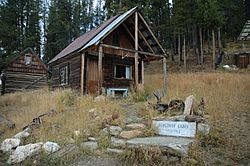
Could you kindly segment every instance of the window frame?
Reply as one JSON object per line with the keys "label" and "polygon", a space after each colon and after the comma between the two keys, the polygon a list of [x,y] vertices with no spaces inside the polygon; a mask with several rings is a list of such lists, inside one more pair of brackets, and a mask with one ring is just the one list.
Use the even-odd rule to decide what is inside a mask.
{"label": "window frame", "polygon": [[[66,64],[59,67],[59,83],[61,86],[68,85],[69,85],[69,64]],[[62,79],[62,73],[60,72],[64,72],[63,77]]]}
{"label": "window frame", "polygon": [[[32,65],[32,54],[27,54],[29,53],[25,54],[24,59],[25,66],[26,65]],[[29,61],[26,60],[30,59],[29,60]],[[27,63],[28,62],[30,63]]]}
{"label": "window frame", "polygon": [[[120,64],[115,64],[113,67],[113,78],[116,79],[122,79],[131,80],[131,75],[132,77],[131,72],[131,66],[130,65]],[[117,77],[116,73],[117,73],[116,67],[119,66],[124,67],[125,73],[125,77]]]}

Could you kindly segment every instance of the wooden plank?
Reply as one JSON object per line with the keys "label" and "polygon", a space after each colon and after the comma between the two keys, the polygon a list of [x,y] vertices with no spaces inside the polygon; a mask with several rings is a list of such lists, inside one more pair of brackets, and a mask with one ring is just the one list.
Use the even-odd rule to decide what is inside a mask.
{"label": "wooden plank", "polygon": [[80,84],[81,89],[81,93],[83,96],[84,92],[84,67],[85,61],[84,63],[85,57],[85,52],[83,52],[81,56],[81,86]]}
{"label": "wooden plank", "polygon": [[102,47],[100,44],[99,49],[98,64],[98,76],[99,80],[98,87],[98,94],[102,93],[101,92],[102,84],[102,58],[103,56]]}
{"label": "wooden plank", "polygon": [[184,69],[186,73],[187,69],[186,58],[186,41],[185,36],[184,34],[184,38],[183,41],[184,39],[183,44],[183,51],[184,65]]}
{"label": "wooden plank", "polygon": [[[135,12],[135,50],[138,51],[138,12]],[[137,90],[138,86],[138,79],[139,81],[138,74],[138,52],[136,52],[135,55],[135,87]]]}

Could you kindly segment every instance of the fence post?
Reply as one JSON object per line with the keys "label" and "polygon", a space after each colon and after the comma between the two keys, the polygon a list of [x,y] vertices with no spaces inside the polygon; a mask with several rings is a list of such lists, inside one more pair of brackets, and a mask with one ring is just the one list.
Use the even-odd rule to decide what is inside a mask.
{"label": "fence post", "polygon": [[4,95],[5,91],[5,85],[6,77],[4,72],[4,70],[0,76],[1,82],[2,83],[1,86],[1,95]]}

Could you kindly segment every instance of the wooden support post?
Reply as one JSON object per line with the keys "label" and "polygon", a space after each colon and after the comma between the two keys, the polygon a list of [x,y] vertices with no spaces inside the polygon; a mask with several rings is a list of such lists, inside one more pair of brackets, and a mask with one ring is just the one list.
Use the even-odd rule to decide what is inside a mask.
{"label": "wooden support post", "polygon": [[[138,51],[138,12],[135,12],[135,50]],[[139,88],[138,87],[138,79],[139,81],[138,76],[138,52],[136,52],[135,55],[135,89]]]}
{"label": "wooden support post", "polygon": [[184,63],[184,67],[185,73],[187,71],[186,58],[186,41],[185,36],[184,34],[183,45],[183,53]]}
{"label": "wooden support post", "polygon": [[84,70],[85,60],[85,51],[81,56],[81,87],[80,85],[81,89],[81,95],[85,94],[84,93],[84,72],[85,68]]}
{"label": "wooden support post", "polygon": [[142,80],[141,83],[144,88],[144,61],[142,59],[141,64],[141,75],[142,79],[140,80]]}
{"label": "wooden support post", "polygon": [[103,52],[101,44],[99,47],[98,63],[98,80],[99,78],[98,87],[98,94],[102,93],[101,92],[102,84],[102,62]]}
{"label": "wooden support post", "polygon": [[167,70],[166,57],[164,57],[163,60],[163,68],[164,78],[164,82],[163,89],[166,90],[167,90]]}

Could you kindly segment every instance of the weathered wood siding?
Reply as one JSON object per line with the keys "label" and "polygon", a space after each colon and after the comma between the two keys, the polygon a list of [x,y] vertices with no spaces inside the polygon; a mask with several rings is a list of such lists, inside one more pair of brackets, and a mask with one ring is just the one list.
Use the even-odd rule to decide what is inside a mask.
{"label": "weathered wood siding", "polygon": [[[47,86],[47,70],[45,66],[33,52],[29,48],[22,52],[13,62],[9,64],[5,70],[6,77],[5,86],[5,92],[8,93],[17,91],[21,91],[27,89],[35,89],[45,87]],[[29,54],[31,58],[31,64],[25,64],[25,54]]]}
{"label": "weathered wood siding", "polygon": [[[80,53],[78,57],[78,55],[68,60],[63,61],[60,63],[52,66],[52,88],[57,88],[61,87],[70,88],[68,87],[75,89],[80,89],[80,80],[81,60]],[[67,65],[68,65],[69,69],[69,80],[68,85],[60,85],[60,76],[59,78],[60,73],[59,71],[60,67],[64,66]]]}
{"label": "weathered wood siding", "polygon": [[[132,67],[134,63],[133,59],[129,58],[122,59],[115,56],[105,54],[103,60],[103,87],[108,88],[127,88],[131,86],[132,86],[134,76],[133,67]],[[132,69],[132,73],[130,73],[132,79],[124,79],[114,78],[114,66],[116,65],[127,65],[131,66]]]}

